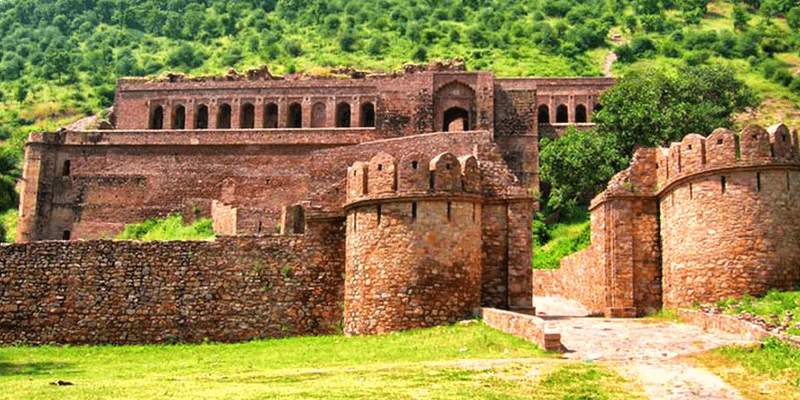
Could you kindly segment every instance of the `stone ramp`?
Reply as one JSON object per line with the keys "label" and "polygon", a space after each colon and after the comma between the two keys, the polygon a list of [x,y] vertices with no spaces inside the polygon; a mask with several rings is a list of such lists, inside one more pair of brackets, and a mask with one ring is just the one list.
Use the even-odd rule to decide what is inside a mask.
{"label": "stone ramp", "polygon": [[739,335],[713,330],[706,330],[693,325],[664,321],[650,321],[638,319],[614,319],[586,317],[586,310],[571,302],[555,298],[544,298],[536,297],[533,302],[537,309],[537,315],[559,333],[564,352],[563,357],[567,359],[606,363],[628,378],[641,383],[647,396],[652,399],[686,400],[691,399],[745,399],[712,372],[690,365],[691,360],[681,357],[732,344],[747,344],[753,342],[744,339]]}

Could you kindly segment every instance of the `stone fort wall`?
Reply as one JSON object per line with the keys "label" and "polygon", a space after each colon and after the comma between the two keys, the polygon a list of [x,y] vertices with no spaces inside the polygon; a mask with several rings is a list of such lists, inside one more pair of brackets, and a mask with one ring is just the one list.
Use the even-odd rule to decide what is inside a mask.
{"label": "stone fort wall", "polygon": [[[576,299],[594,312],[601,312],[608,316],[644,315],[661,307],[688,307],[694,302],[714,302],[731,296],[762,295],[770,288],[791,289],[800,281],[800,260],[797,256],[800,244],[800,211],[796,197],[800,176],[797,135],[781,124],[766,130],[757,126],[748,127],[739,135],[723,129],[716,130],[707,138],[697,135],[687,135],[683,141],[661,149],[638,149],[630,167],[613,178],[606,190],[592,201],[592,241],[590,248],[562,260],[562,268],[554,271],[534,271],[535,293]],[[584,285],[592,281],[599,287],[588,289]]]}
{"label": "stone fort wall", "polygon": [[407,154],[399,160],[387,154],[378,154],[368,163],[357,163],[348,169],[347,212],[347,281],[345,295],[346,321],[345,332],[355,334],[369,334],[452,323],[471,315],[477,315],[481,300],[481,219],[480,174],[475,156],[467,155],[460,159],[448,152],[429,159],[421,154]]}
{"label": "stone fort wall", "polygon": [[800,167],[796,132],[792,133],[782,124],[767,130],[755,125],[745,129],[738,138],[730,131],[719,129],[706,138],[692,134],[659,153],[660,207],[664,278],[664,307],[688,307],[695,301],[707,303],[747,293],[753,296],[764,295],[771,288],[792,290],[800,281]]}
{"label": "stone fort wall", "polygon": [[341,224],[311,223],[308,234],[258,237],[221,237],[215,241],[171,242],[89,241],[50,241],[0,246],[0,344],[35,344],[58,343],[93,344],[105,343],[120,344],[217,341],[226,342],[248,340],[254,338],[331,334],[341,328],[344,287],[344,242]]}

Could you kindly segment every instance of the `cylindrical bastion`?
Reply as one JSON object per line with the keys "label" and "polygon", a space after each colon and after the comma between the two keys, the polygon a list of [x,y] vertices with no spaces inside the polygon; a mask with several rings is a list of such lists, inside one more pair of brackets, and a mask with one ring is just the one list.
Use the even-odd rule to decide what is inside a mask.
{"label": "cylindrical bastion", "polygon": [[697,135],[688,135],[679,143],[673,143],[669,149],[662,149],[658,162],[658,179],[663,267],[663,301],[665,307],[691,306],[694,302],[707,303],[748,294],[755,296],[762,295],[771,288],[790,289],[800,280],[800,171],[797,136],[781,124],[766,130],[757,126],[746,128],[739,137],[726,129],[718,129],[707,138]]}
{"label": "cylindrical bastion", "polygon": [[480,306],[481,280],[481,211],[480,178],[476,159],[472,156],[457,157],[449,153],[440,154],[429,161],[423,154],[407,154],[399,162],[388,154],[378,154],[367,163],[356,162],[348,168],[346,212],[347,216],[345,302],[345,334],[372,334],[452,323],[476,312]]}

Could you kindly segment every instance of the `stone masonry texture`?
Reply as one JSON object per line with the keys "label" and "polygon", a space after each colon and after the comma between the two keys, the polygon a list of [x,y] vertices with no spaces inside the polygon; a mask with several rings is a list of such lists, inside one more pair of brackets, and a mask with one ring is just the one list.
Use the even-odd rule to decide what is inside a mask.
{"label": "stone masonry texture", "polygon": [[800,203],[797,196],[800,180],[797,133],[778,123],[766,130],[758,126],[747,127],[738,135],[724,129],[717,129],[707,137],[692,134],[666,148],[638,149],[630,167],[613,178],[607,189],[592,201],[592,240],[589,248],[563,260],[560,270],[534,272],[534,294],[566,297],[579,301],[592,312],[613,316],[643,315],[662,307],[687,307],[696,302],[707,303],[741,295],[761,296],[771,289],[790,290],[800,284]]}

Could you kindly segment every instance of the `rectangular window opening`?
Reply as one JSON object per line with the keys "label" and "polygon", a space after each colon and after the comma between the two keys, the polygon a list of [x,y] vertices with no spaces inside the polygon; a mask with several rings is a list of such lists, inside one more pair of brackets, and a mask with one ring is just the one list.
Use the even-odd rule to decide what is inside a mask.
{"label": "rectangular window opening", "polygon": [[70,240],[71,236],[71,231],[69,230],[64,230],[63,232],[62,239],[65,240]]}
{"label": "rectangular window opening", "polygon": [[452,204],[451,202],[447,202],[447,218],[448,222],[450,222],[452,218]]}
{"label": "rectangular window opening", "polygon": [[353,231],[356,232],[357,232],[357,211],[354,211],[353,216]]}
{"label": "rectangular window opening", "polygon": [[726,178],[725,176],[721,176],[721,181],[720,179],[721,185],[721,193],[724,194],[726,190]]}
{"label": "rectangular window opening", "polygon": [[63,164],[62,172],[62,176],[70,176],[71,170],[71,164],[70,160],[65,160]]}
{"label": "rectangular window opening", "polygon": [[416,220],[417,216],[417,204],[416,202],[412,202],[411,207],[411,213],[412,221]]}
{"label": "rectangular window opening", "polygon": [[431,190],[433,190],[435,186],[435,178],[434,171],[430,171],[429,180],[429,185]]}
{"label": "rectangular window opening", "polygon": [[476,205],[474,202],[472,205],[472,221],[473,223],[476,222]]}
{"label": "rectangular window opening", "polygon": [[690,200],[693,199],[693,187],[692,183],[689,183],[689,190]]}
{"label": "rectangular window opening", "polygon": [[790,172],[788,171],[786,171],[786,190],[789,191],[790,191]]}
{"label": "rectangular window opening", "polygon": [[756,186],[757,192],[760,192],[761,190],[761,177],[760,172],[757,172],[756,175]]}
{"label": "rectangular window opening", "polygon": [[377,224],[379,227],[381,223],[382,211],[382,205],[378,204],[380,205],[377,205]]}

